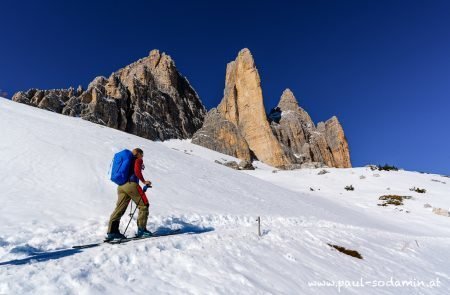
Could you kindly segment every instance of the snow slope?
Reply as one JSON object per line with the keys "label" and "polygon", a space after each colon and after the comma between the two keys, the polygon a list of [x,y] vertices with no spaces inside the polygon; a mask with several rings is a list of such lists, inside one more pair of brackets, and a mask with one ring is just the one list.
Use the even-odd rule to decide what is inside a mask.
{"label": "snow slope", "polygon": [[[273,168],[258,162],[256,171],[238,171],[216,164],[213,160],[230,157],[193,145],[188,141],[153,142],[79,119],[60,115],[0,99],[0,200],[3,204],[0,208],[0,294],[148,294],[408,294],[447,294],[450,290],[449,253],[450,239],[449,218],[432,214],[423,204],[446,208],[450,207],[450,179],[436,175],[407,172],[373,172],[366,168],[330,169],[328,174],[317,175],[318,170],[310,169],[272,173]],[[155,184],[149,195],[151,205],[148,229],[158,231],[170,228],[181,228],[183,234],[133,242],[125,245],[108,245],[82,250],[72,250],[70,246],[99,241],[104,236],[108,219],[116,200],[115,185],[109,181],[107,173],[113,154],[121,149],[137,147],[144,149],[145,176]],[[379,195],[387,193],[400,193],[414,196],[400,209],[377,206]],[[366,285],[374,280],[380,284],[391,279],[427,283],[434,282],[440,286],[375,287]],[[343,254],[329,247],[327,243],[335,244],[359,251],[364,259],[360,260]],[[324,281],[345,284],[365,281],[365,287],[311,286]],[[263,236],[258,238],[255,218],[261,215]],[[427,193],[423,195],[408,191],[411,186],[426,187]],[[351,184],[355,185],[355,191],[347,193],[342,187]],[[134,221],[127,233],[132,234],[136,227]],[[121,225],[123,230],[129,217],[125,215]]]}

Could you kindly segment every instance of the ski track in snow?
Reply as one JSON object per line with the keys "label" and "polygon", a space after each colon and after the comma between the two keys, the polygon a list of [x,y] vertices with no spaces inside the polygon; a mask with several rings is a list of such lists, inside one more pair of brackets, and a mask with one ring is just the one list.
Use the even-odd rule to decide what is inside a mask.
{"label": "ski track in snow", "polygon": [[[2,207],[0,213],[0,294],[287,294],[450,294],[449,254],[450,240],[449,218],[432,214],[431,210],[423,207],[425,203],[448,209],[450,205],[450,179],[442,176],[403,171],[395,172],[372,171],[368,168],[328,169],[328,174],[316,175],[322,169],[307,169],[272,173],[273,168],[258,162],[256,171],[236,171],[213,162],[234,159],[183,141],[153,142],[75,118],[67,117],[0,99],[0,133],[5,140],[0,141],[0,182]],[[107,173],[112,156],[117,150],[141,146],[146,153],[144,175],[153,181],[155,187],[149,192],[150,206],[149,230],[181,229],[182,234],[132,242],[122,245],[106,245],[82,250],[70,249],[75,245],[94,243],[103,240],[108,219],[116,200],[115,185],[109,181]],[[411,287],[345,288],[308,286],[308,282],[328,280],[388,280],[392,277],[398,280],[440,280],[440,288]],[[393,193],[413,196],[400,208],[377,206],[379,196]],[[364,257],[362,261],[329,248],[328,243],[356,250]],[[418,194],[408,190],[413,186],[427,188],[427,194]],[[262,237],[257,236],[256,216],[262,219]],[[120,225],[123,231],[129,218],[129,208]],[[342,187],[352,184],[356,190],[348,193]],[[131,235],[137,228],[133,221],[127,234]]]}

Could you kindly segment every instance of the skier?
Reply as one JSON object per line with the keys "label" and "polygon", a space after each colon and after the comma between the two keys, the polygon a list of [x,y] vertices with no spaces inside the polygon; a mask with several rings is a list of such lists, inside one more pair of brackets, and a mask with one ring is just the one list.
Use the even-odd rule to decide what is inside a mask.
{"label": "skier", "polygon": [[131,162],[128,181],[121,185],[119,185],[117,190],[118,194],[118,199],[115,210],[111,213],[108,229],[106,240],[125,239],[126,237],[119,232],[120,219],[124,214],[131,198],[139,208],[138,221],[137,219],[138,228],[137,237],[147,237],[152,236],[152,233],[146,229],[146,226],[149,213],[148,209],[149,205],[148,199],[141,187],[140,188],[139,181],[140,181],[150,188],[151,182],[144,179],[142,172],[143,168],[144,170],[143,159],[144,154],[141,148],[134,148],[132,152],[133,157]]}

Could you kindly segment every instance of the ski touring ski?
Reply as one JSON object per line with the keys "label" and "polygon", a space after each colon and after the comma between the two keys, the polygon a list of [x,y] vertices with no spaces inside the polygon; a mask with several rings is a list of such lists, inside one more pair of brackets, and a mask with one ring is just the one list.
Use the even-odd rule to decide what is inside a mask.
{"label": "ski touring ski", "polygon": [[147,237],[132,237],[124,239],[107,241],[107,240],[101,242],[90,244],[80,245],[74,246],[71,248],[76,249],[82,249],[91,248],[106,244],[110,244],[114,245],[127,243],[133,241],[148,239],[167,236],[173,235],[180,234],[182,233],[181,229],[175,229],[177,230],[172,230],[167,232],[159,233],[155,233],[151,236]]}

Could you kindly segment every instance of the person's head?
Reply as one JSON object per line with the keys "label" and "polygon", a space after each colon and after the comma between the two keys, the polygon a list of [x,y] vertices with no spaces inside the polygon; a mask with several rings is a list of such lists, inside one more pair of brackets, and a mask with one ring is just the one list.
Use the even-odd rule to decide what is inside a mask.
{"label": "person's head", "polygon": [[143,158],[144,154],[143,150],[139,148],[134,148],[132,152],[135,157],[139,159],[139,158]]}

